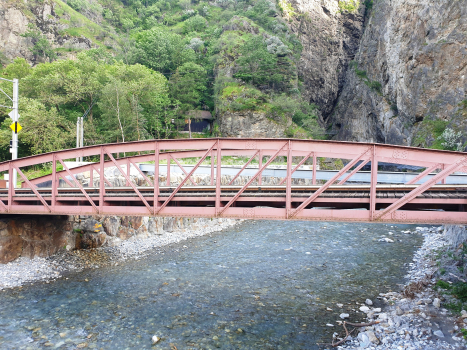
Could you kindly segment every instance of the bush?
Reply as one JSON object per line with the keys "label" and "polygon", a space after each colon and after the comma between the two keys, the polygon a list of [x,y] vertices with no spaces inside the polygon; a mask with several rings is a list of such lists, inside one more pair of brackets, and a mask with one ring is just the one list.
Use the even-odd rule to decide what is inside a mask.
{"label": "bush", "polygon": [[184,26],[184,33],[195,32],[199,32],[204,30],[207,26],[207,22],[205,18],[199,15],[197,15],[190,18],[183,22]]}
{"label": "bush", "polygon": [[357,11],[360,5],[359,1],[357,0],[339,0],[339,1],[338,5],[341,13],[344,12],[349,12],[351,13]]}

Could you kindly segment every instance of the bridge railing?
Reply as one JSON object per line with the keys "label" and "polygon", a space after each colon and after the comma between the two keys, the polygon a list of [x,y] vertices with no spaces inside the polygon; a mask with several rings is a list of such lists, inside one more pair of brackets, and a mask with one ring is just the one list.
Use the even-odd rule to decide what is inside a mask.
{"label": "bridge railing", "polygon": [[[10,186],[0,192],[0,213],[69,213],[102,214],[128,211],[135,215],[229,216],[234,217],[300,219],[336,219],[367,221],[418,221],[429,216],[418,211],[400,210],[408,203],[438,183],[443,183],[447,176],[457,171],[467,172],[467,156],[459,152],[441,151],[389,145],[345,142],[287,139],[218,139],[153,140],[92,146],[43,154],[0,163],[0,172],[7,172],[11,175],[15,169],[29,191],[27,200],[20,196],[22,190]],[[371,163],[371,181],[368,187],[369,197],[366,211],[325,209],[317,209],[316,200],[331,188],[344,184],[364,166]],[[412,185],[434,172],[439,171],[421,185],[413,186],[406,194],[387,205],[377,207],[377,171],[379,162],[419,166],[426,169],[405,184]],[[252,185],[261,186],[261,175],[278,156],[286,160],[286,175],[278,185],[284,186],[285,194],[283,201],[277,208],[266,208],[259,206],[238,201]],[[183,186],[196,185],[192,178],[199,166],[210,161],[211,170],[210,185],[215,193],[212,203],[207,206],[178,207],[176,198]],[[227,196],[223,195],[221,183],[223,157],[246,157],[247,161],[228,185],[232,185],[237,177],[255,160],[259,168],[242,187],[235,189],[236,194]],[[114,202],[110,203],[106,194],[112,184],[105,177],[105,168],[114,167],[125,178],[127,186],[138,200],[138,204],[118,209]],[[292,174],[306,162],[312,164],[312,185],[316,186],[307,198],[292,198]],[[166,174],[169,181],[165,187],[170,186],[170,164],[176,164],[186,176],[171,190],[168,196],[162,197],[159,181],[160,161],[166,161]],[[316,183],[317,162],[319,158],[348,159],[326,183]],[[21,169],[44,163],[52,163],[52,174],[29,181]],[[59,192],[60,179],[77,190],[86,202],[80,202],[78,208],[70,199],[68,204]],[[465,211],[430,213],[433,220],[458,222],[467,219]],[[97,157],[100,161],[70,170],[64,160],[79,157]],[[152,190],[151,197],[131,180],[130,171],[132,165]],[[90,171],[90,188],[94,183],[94,176],[99,179],[97,188],[92,192],[76,179],[75,174]],[[153,180],[138,168],[137,162],[152,162],[154,175]],[[183,158],[197,158],[197,162],[188,171],[182,163]],[[50,193],[45,194],[36,184],[45,181],[51,181]],[[125,153],[142,154],[123,158],[117,156]],[[62,164],[63,171],[56,171],[56,164]]]}

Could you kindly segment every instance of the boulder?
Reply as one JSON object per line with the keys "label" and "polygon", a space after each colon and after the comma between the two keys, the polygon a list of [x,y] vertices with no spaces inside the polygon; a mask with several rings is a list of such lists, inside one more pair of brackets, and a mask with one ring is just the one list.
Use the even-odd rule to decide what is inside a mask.
{"label": "boulder", "polygon": [[104,219],[102,224],[105,231],[108,236],[115,236],[118,234],[119,228],[121,224],[121,220],[120,217],[114,216],[109,216]]}

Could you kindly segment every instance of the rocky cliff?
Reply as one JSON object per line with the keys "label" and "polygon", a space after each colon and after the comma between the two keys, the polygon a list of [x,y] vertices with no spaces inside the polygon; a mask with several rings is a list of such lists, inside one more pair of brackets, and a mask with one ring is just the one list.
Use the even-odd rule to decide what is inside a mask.
{"label": "rocky cliff", "polygon": [[[358,52],[346,74],[344,87],[332,114],[327,121],[340,140],[368,141],[429,147],[442,145],[440,139],[447,142],[450,135],[444,133],[451,130],[451,142],[464,148],[467,134],[467,79],[467,0],[454,1],[442,0],[434,2],[426,0],[381,0],[374,3]],[[443,148],[451,148],[446,143]]]}
{"label": "rocky cliff", "polygon": [[284,11],[283,15],[288,19],[290,29],[297,35],[301,42],[303,47],[298,65],[299,76],[303,83],[303,92],[309,102],[316,104],[319,108],[321,117],[325,119],[329,116],[343,87],[349,61],[354,57],[358,49],[363,30],[364,18],[366,7],[362,4],[356,3],[357,7],[351,11],[346,10],[339,7],[339,1],[333,0],[291,0],[289,8],[294,9],[289,12]]}
{"label": "rocky cliff", "polygon": [[[103,35],[104,30],[99,27],[98,20],[94,19],[97,23],[92,22],[59,0],[46,0],[42,1],[32,0],[27,0],[19,2],[10,0],[0,1],[0,65],[6,64],[17,57],[21,57],[34,64],[46,60],[45,56],[33,50],[35,44],[39,42],[38,50],[43,50],[45,46],[49,46],[59,56],[64,58],[73,57],[76,51],[89,49],[99,43],[92,34],[98,34]],[[23,36],[27,33],[33,34],[29,36]],[[106,40],[111,40],[108,36]]]}

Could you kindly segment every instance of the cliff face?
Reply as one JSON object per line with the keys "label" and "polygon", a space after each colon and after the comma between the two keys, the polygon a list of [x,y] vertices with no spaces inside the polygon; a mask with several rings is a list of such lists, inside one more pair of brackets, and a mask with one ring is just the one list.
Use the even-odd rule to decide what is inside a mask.
{"label": "cliff face", "polygon": [[420,146],[432,146],[447,127],[460,134],[460,145],[466,141],[467,129],[467,43],[467,0],[452,1],[444,0],[433,2],[426,0],[382,0],[375,3],[357,54],[346,74],[344,87],[332,114],[327,121],[337,133],[337,140],[369,141]]}
{"label": "cliff face", "polygon": [[[54,0],[35,1],[27,0],[23,2],[4,1],[0,2],[0,63],[7,63],[17,57],[25,58],[30,63],[38,63],[44,60],[43,57],[39,57],[33,54],[31,49],[34,45],[32,38],[21,36],[29,31],[35,31],[47,39],[53,49],[60,48],[66,48],[71,52],[75,50],[91,49],[92,45],[92,41],[83,36],[74,36],[67,34],[66,30],[72,27],[71,22],[71,15],[65,11],[74,11],[61,2],[60,7]],[[61,53],[65,58],[73,54],[68,53]]]}
{"label": "cliff face", "polygon": [[348,63],[354,56],[358,49],[363,30],[365,6],[361,5],[354,11],[350,12],[339,9],[339,2],[335,0],[291,0],[290,3],[296,12],[294,16],[289,17],[289,28],[300,38],[303,48],[298,65],[299,76],[303,83],[304,94],[310,103],[316,104],[319,108],[322,118],[326,119],[331,112],[343,87]]}

